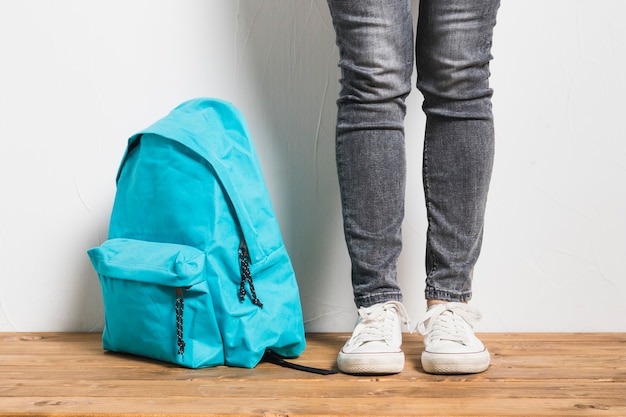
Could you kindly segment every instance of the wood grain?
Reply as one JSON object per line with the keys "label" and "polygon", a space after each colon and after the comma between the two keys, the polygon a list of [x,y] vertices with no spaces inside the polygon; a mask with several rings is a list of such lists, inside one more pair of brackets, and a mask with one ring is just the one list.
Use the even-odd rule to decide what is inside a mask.
{"label": "wood grain", "polygon": [[[99,333],[0,333],[0,416],[230,416],[518,416],[626,416],[626,333],[497,333],[480,335],[492,353],[492,365],[487,372],[475,375],[436,376],[423,373],[419,359],[423,345],[420,337],[414,334],[404,334],[406,359],[405,372],[388,376],[315,375],[264,363],[253,369],[222,367],[194,370],[134,356],[102,351]],[[336,353],[348,336],[340,333],[307,334],[308,345],[304,354],[293,362],[316,367],[335,368]]]}

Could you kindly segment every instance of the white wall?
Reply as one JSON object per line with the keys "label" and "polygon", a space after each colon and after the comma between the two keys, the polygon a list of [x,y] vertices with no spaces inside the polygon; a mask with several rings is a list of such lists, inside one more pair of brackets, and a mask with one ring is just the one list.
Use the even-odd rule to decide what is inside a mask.
{"label": "white wall", "polygon": [[[0,331],[48,331],[99,330],[103,323],[100,286],[84,251],[104,241],[114,193],[114,177],[128,137],[161,117],[181,101],[198,96],[212,96],[232,101],[246,116],[258,150],[274,205],[300,284],[308,331],[351,331],[355,313],[349,281],[349,266],[342,233],[333,148],[335,104],[338,88],[334,37],[325,0],[147,0],[83,1],[8,0],[0,3],[0,139],[0,181],[3,198],[0,207]],[[497,132],[497,158],[489,204],[484,250],[476,271],[474,304],[485,314],[480,331],[626,331],[626,191],[625,77],[626,55],[626,3],[618,0],[553,0],[503,1],[497,25],[492,68]],[[400,278],[412,321],[422,318],[425,217],[420,172],[423,124],[418,91],[410,95],[407,131],[410,176],[405,227],[405,248],[400,263]]]}

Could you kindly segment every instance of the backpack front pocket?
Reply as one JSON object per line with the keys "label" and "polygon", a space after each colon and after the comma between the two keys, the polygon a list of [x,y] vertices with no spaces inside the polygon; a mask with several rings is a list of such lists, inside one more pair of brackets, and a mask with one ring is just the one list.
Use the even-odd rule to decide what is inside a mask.
{"label": "backpack front pocket", "polygon": [[108,350],[145,356],[194,368],[214,366],[224,364],[224,357],[222,339],[218,328],[209,287],[206,281],[206,254],[191,246],[118,238],[107,240],[100,246],[89,250],[88,254],[100,280],[104,304],[105,326],[103,334],[103,347]]}

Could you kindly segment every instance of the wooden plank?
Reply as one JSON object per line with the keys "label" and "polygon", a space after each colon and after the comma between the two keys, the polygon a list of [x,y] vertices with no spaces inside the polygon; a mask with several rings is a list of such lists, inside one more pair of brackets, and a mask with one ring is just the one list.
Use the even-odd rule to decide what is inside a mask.
{"label": "wooden plank", "polygon": [[496,390],[492,381],[480,382],[435,383],[428,381],[377,380],[351,381],[351,377],[337,377],[331,380],[287,381],[271,381],[262,385],[256,381],[225,379],[220,378],[170,381],[164,385],[162,381],[150,380],[101,380],[95,381],[86,379],[42,380],[16,380],[0,383],[0,397],[14,398],[43,396],[56,398],[73,396],[86,397],[111,397],[118,398],[140,396],[144,397],[167,396],[200,398],[205,397],[212,398],[219,392],[220,397],[239,398],[245,399],[255,397],[272,398],[278,395],[301,398],[324,398],[341,397],[355,399],[376,396],[387,396],[417,398],[446,399],[453,393],[455,397],[472,398],[513,398],[523,393],[524,398],[552,398],[556,399],[579,398],[590,398],[612,401],[617,399],[614,382],[595,382],[591,384],[586,382],[564,383],[560,381],[547,382],[533,381],[510,381],[499,384]]}
{"label": "wooden plank", "polygon": [[391,397],[359,398],[357,402],[344,398],[262,398],[252,397],[245,400],[225,398],[153,398],[137,397],[111,398],[71,397],[42,399],[36,397],[28,398],[9,399],[2,402],[3,416],[31,416],[36,415],[59,416],[163,416],[250,416],[398,416],[554,416],[626,416],[626,408],[624,404],[612,404],[584,399],[525,399],[521,401],[515,398],[503,399],[448,398],[445,401],[419,398]]}

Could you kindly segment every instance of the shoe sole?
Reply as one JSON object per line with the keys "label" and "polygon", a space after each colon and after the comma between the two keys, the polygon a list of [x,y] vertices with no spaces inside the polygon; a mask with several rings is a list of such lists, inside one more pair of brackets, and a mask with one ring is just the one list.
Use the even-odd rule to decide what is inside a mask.
{"label": "shoe sole", "polygon": [[342,372],[348,374],[391,374],[400,373],[404,368],[404,364],[405,360],[403,352],[391,353],[355,354],[354,353],[346,354],[340,351],[337,360],[338,369]]}
{"label": "shoe sole", "polygon": [[485,349],[484,351],[475,353],[455,354],[450,354],[434,353],[423,351],[421,358],[422,366],[425,372],[433,374],[470,374],[483,372],[488,369],[490,362],[490,353]]}

